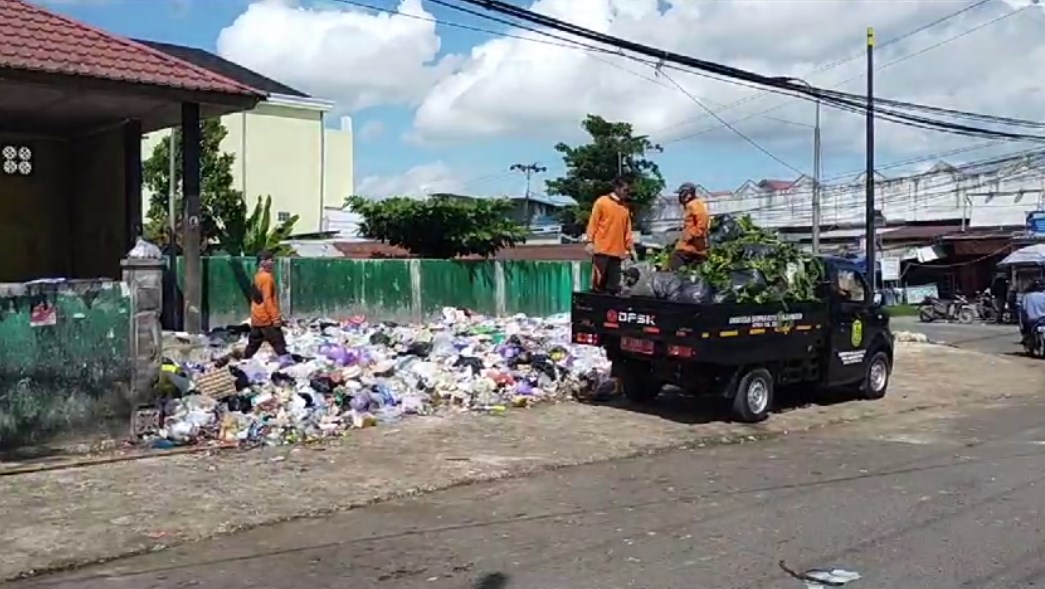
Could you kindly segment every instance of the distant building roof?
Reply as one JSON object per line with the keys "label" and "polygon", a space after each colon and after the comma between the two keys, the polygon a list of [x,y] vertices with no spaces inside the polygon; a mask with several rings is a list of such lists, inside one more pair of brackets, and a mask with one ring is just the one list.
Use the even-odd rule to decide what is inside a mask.
{"label": "distant building roof", "polygon": [[136,42],[154,49],[209,71],[271,94],[279,94],[307,98],[307,94],[246,68],[200,48],[179,45],[147,40],[136,40]]}
{"label": "distant building roof", "polygon": [[787,180],[765,179],[758,183],[758,187],[771,191],[779,191],[791,188],[795,182]]}

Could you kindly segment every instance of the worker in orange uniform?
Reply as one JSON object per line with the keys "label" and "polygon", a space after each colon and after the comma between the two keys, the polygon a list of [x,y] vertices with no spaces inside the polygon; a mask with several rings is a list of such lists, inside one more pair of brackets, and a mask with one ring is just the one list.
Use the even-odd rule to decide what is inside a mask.
{"label": "worker in orange uniform", "polygon": [[617,177],[613,183],[612,193],[600,197],[595,201],[589,220],[586,235],[586,252],[593,257],[593,273],[592,288],[593,292],[616,294],[621,291],[621,268],[623,260],[633,256],[633,242],[631,212],[629,205],[631,190],[631,181],[624,177]]}
{"label": "worker in orange uniform", "polygon": [[247,346],[244,352],[244,358],[248,359],[254,356],[262,344],[267,342],[279,356],[286,356],[287,350],[282,328],[284,321],[278,304],[278,293],[272,270],[275,260],[271,253],[264,251],[258,255],[258,270],[254,278],[251,306],[251,323]]}
{"label": "worker in orange uniform", "polygon": [[684,210],[684,218],[682,235],[676,244],[676,248],[669,258],[669,269],[674,272],[686,266],[690,266],[702,263],[706,258],[709,244],[708,239],[710,220],[708,209],[705,202],[697,196],[697,187],[692,183],[687,182],[681,185],[677,191],[679,202]]}

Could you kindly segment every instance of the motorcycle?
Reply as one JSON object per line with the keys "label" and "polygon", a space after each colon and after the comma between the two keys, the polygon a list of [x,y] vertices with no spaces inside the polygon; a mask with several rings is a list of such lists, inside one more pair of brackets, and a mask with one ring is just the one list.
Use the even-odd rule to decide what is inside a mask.
{"label": "motorcycle", "polygon": [[998,319],[998,311],[995,306],[993,296],[989,290],[983,290],[978,296],[975,304],[977,317],[986,322],[996,322]]}
{"label": "motorcycle", "polygon": [[927,297],[919,306],[919,319],[923,322],[932,322],[937,320],[954,321],[965,324],[973,323],[977,315],[977,310],[963,295],[957,294],[955,300],[947,300],[934,297]]}
{"label": "motorcycle", "polygon": [[1023,337],[1022,342],[1025,351],[1028,356],[1041,359],[1045,357],[1045,323],[1040,322],[1031,329],[1031,333]]}

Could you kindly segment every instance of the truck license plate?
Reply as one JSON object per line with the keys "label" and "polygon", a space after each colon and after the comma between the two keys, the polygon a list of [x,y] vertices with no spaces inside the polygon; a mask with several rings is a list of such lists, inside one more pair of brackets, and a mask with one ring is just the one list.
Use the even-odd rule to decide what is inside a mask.
{"label": "truck license plate", "polygon": [[653,341],[634,338],[623,337],[620,344],[621,349],[629,352],[645,354],[653,354],[654,350],[654,343]]}

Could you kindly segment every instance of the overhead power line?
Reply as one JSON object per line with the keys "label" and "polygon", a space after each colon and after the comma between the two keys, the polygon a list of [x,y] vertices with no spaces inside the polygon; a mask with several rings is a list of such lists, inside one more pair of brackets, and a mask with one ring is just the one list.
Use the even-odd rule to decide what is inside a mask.
{"label": "overhead power line", "polygon": [[[794,95],[820,99],[826,104],[845,110],[865,112],[864,98],[858,95],[829,91],[819,88],[796,84],[785,78],[768,76],[721,64],[687,56],[597,32],[557,19],[536,13],[499,0],[456,0],[462,3],[480,7],[485,10],[512,16],[520,20],[607,46],[656,59],[663,63],[670,63],[688,67],[700,72],[714,74],[733,80],[745,81],[761,86],[786,90]],[[969,126],[911,114],[896,110],[879,109],[876,105],[876,114],[881,110],[882,119],[927,129],[973,136],[992,137],[1032,141],[1045,141],[1045,136],[1007,132]],[[474,10],[465,8],[445,0],[429,0],[435,3],[472,14],[484,14]],[[905,108],[923,108],[922,104],[902,103]],[[497,17],[489,17],[518,26],[515,22]],[[980,117],[990,117],[974,113],[963,113]],[[900,101],[893,101],[893,106],[898,106]],[[1034,126],[1038,123],[1021,121]]]}

